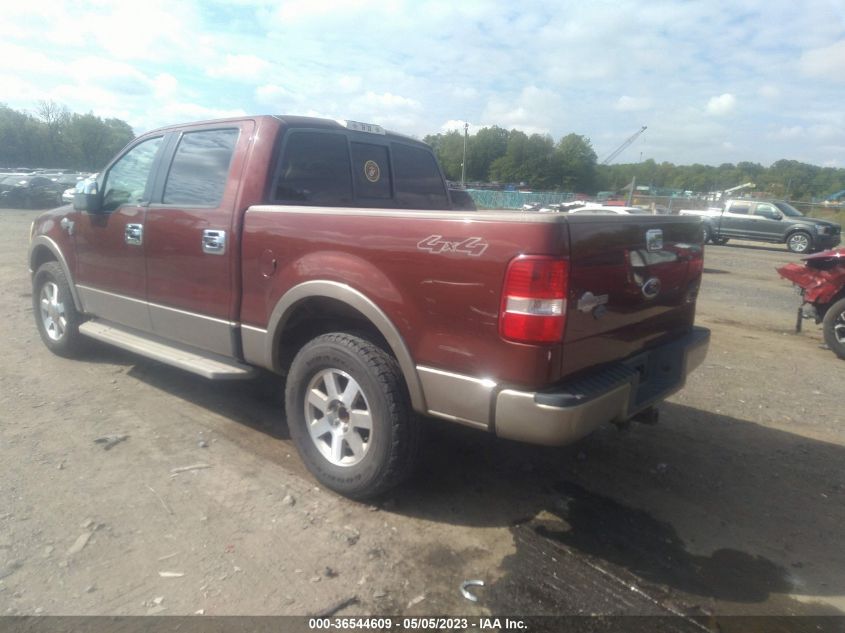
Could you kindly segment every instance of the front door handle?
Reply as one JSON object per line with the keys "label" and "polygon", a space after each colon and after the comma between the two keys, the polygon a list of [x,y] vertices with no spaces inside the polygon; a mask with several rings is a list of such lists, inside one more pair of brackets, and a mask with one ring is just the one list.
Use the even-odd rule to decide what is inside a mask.
{"label": "front door handle", "polygon": [[226,232],[221,230],[215,230],[207,229],[203,231],[202,238],[202,248],[204,253],[218,255],[224,255],[226,248]]}
{"label": "front door handle", "polygon": [[126,224],[124,234],[126,243],[132,245],[141,245],[143,241],[143,224]]}

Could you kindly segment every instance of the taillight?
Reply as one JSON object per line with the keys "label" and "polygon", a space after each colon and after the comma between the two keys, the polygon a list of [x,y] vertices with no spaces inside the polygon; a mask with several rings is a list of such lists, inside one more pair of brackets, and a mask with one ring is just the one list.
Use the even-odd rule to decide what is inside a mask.
{"label": "taillight", "polygon": [[521,343],[546,344],[562,341],[566,317],[566,298],[568,287],[569,265],[567,260],[543,256],[521,256],[511,261],[507,270],[503,289],[499,324],[500,334],[505,339]]}
{"label": "taillight", "polygon": [[692,251],[689,264],[690,277],[702,274],[704,265],[704,249],[703,245],[700,249],[696,248],[691,249]]}

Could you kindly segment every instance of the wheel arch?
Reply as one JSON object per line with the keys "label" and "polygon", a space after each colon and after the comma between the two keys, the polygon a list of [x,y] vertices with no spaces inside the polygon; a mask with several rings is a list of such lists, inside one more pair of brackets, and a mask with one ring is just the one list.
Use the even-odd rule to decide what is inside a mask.
{"label": "wheel arch", "polygon": [[[325,280],[313,280],[298,284],[286,292],[277,303],[270,317],[268,325],[265,365],[278,373],[285,373],[295,353],[311,338],[335,329],[334,324],[341,324],[349,330],[367,333],[396,358],[405,380],[413,408],[417,411],[424,412],[426,407],[422,386],[412,356],[401,334],[386,314],[369,298],[359,291],[343,283]],[[320,318],[315,320],[306,318],[316,312]]]}
{"label": "wheel arch", "polygon": [[784,237],[783,241],[785,244],[794,233],[801,232],[807,234],[812,240],[814,236],[812,231],[807,227],[803,225],[797,225],[793,224],[787,228]]}
{"label": "wheel arch", "polygon": [[80,312],[84,311],[67,261],[56,242],[44,235],[39,235],[33,239],[29,249],[29,267],[31,275],[34,275],[40,266],[49,261],[57,261],[61,267],[68,281],[75,308]]}

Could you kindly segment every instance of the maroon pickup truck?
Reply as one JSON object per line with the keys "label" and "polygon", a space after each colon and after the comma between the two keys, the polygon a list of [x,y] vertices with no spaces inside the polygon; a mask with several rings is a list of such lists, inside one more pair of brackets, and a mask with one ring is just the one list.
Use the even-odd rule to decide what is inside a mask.
{"label": "maroon pickup truck", "polygon": [[72,356],[87,336],[216,380],[244,379],[262,367],[284,377],[287,425],[306,465],[325,486],[357,499],[378,494],[401,481],[415,463],[423,415],[444,418],[513,440],[552,445],[571,443],[606,422],[624,422],[679,389],[706,353],[710,332],[692,325],[704,259],[699,219],[661,216],[587,216],[456,210],[430,147],[372,125],[289,116],[258,116],[168,127],[140,136],[76,194],[74,204],[45,213],[33,223],[29,255],[35,318],[43,342],[56,354]]}

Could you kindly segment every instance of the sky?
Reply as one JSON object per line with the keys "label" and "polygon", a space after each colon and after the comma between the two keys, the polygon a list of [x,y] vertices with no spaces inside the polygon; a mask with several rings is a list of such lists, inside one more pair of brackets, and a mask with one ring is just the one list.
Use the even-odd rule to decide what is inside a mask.
{"label": "sky", "polygon": [[217,2],[187,0],[73,1],[5,2],[0,15],[0,103],[36,114],[39,102],[52,100],[71,110],[126,120],[137,133],[168,124],[247,114],[298,114],[363,121],[417,137],[470,125],[470,131],[489,125],[551,135],[556,140],[571,132],[589,137],[601,161],[644,125],[649,128],[613,162],[633,162],[650,158],[658,162],[718,164],[750,161],[768,165],[781,158],[845,168],[845,0],[772,0],[629,2],[623,0],[487,2],[464,0],[233,0]]}

